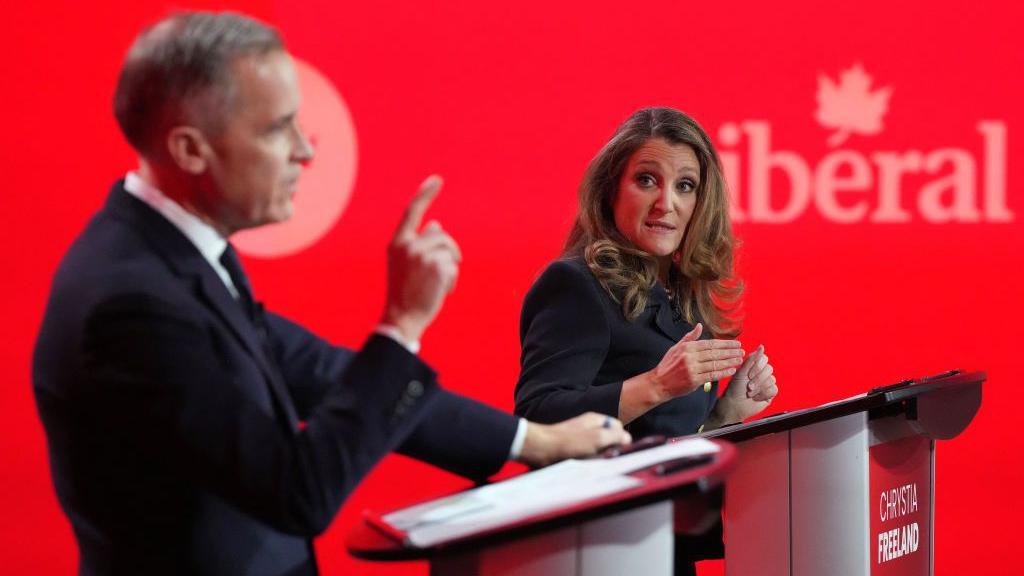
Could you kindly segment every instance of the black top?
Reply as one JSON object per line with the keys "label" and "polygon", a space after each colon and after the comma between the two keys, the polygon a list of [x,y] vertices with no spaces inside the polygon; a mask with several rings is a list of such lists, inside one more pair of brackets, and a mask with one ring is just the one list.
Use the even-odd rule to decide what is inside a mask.
{"label": "black top", "polygon": [[[534,421],[553,423],[591,410],[617,417],[622,381],[654,368],[670,347],[694,327],[674,313],[666,292],[659,284],[652,287],[645,311],[633,321],[626,320],[620,307],[600,284],[580,257],[555,261],[549,265],[529,291],[522,307],[520,329],[522,350],[520,376],[515,393],[515,412]],[[635,438],[656,434],[675,436],[693,434],[707,419],[716,404],[718,386],[716,381],[709,393],[700,388],[688,395],[671,400],[645,413],[626,427]],[[707,331],[700,339],[712,338]]]}

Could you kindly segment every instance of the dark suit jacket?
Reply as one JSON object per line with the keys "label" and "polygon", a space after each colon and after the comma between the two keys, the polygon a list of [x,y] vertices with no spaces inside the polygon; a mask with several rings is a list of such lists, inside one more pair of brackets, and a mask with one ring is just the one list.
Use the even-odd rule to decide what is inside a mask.
{"label": "dark suit jacket", "polygon": [[[515,412],[534,421],[555,422],[590,410],[617,417],[623,381],[655,367],[668,349],[693,328],[683,320],[675,320],[666,291],[657,284],[652,290],[645,311],[632,322],[626,320],[620,307],[602,287],[581,258],[554,261],[542,274],[527,294],[521,311],[520,336],[522,348],[520,377],[515,392]],[[626,427],[635,438],[656,434],[675,436],[693,434],[711,413],[717,399],[717,381],[709,394],[701,388],[689,395],[671,400],[642,415]],[[711,337],[706,332],[701,339]]]}
{"label": "dark suit jacket", "polygon": [[310,539],[325,529],[356,484],[388,452],[396,450],[472,478],[483,478],[502,467],[517,427],[514,417],[441,390],[431,369],[391,339],[373,335],[358,352],[334,347],[281,316],[267,315],[268,346],[264,347],[249,318],[190,241],[149,206],[125,192],[119,181],[104,206],[70,248],[56,274],[34,356],[33,379],[37,403],[47,435],[55,489],[80,545],[80,574],[312,574],[317,572]]}

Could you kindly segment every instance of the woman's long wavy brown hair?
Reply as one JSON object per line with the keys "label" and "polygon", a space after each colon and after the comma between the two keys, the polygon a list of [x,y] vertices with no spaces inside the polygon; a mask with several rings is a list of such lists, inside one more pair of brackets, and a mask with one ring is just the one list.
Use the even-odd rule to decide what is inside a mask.
{"label": "woman's long wavy brown hair", "polygon": [[628,118],[589,164],[579,188],[578,213],[563,250],[563,256],[582,256],[601,284],[622,308],[625,317],[633,321],[646,307],[650,290],[657,280],[658,266],[655,257],[638,249],[618,231],[614,223],[612,205],[629,158],[648,140],[660,138],[674,145],[689,145],[695,153],[701,165],[696,204],[680,246],[673,258],[667,289],[679,304],[684,317],[691,324],[699,319],[713,335],[723,337],[735,337],[741,330],[740,301],[742,283],[733,276],[733,261],[736,242],[731,227],[726,187],[717,153],[705,131],[689,115],[671,108],[655,107],[638,110]]}

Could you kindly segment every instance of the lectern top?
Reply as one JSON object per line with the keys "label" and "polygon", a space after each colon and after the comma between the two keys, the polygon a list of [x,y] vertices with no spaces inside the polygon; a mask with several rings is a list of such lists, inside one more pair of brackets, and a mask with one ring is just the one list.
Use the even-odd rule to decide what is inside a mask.
{"label": "lectern top", "polygon": [[874,388],[865,393],[819,406],[795,411],[778,413],[744,423],[728,426],[700,434],[704,438],[716,438],[738,442],[764,435],[790,430],[859,412],[869,412],[869,419],[903,413],[912,421],[920,420],[918,400],[924,398],[932,399],[947,398],[960,404],[961,410],[943,413],[939,422],[928,413],[930,420],[923,422],[922,434],[944,439],[954,436],[968,424],[980,405],[981,384],[986,378],[985,372],[963,372],[958,369],[940,374],[902,381]]}

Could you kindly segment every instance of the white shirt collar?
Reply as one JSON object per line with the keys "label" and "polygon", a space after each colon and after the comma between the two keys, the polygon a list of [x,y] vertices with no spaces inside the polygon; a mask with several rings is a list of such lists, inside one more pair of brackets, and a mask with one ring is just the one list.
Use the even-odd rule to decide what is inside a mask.
{"label": "white shirt collar", "polygon": [[145,203],[162,215],[184,235],[189,239],[226,285],[231,293],[237,298],[237,292],[226,269],[220,264],[220,258],[227,246],[227,240],[211,226],[185,209],[154,186],[144,180],[134,172],[128,172],[125,178],[124,187],[127,192]]}

